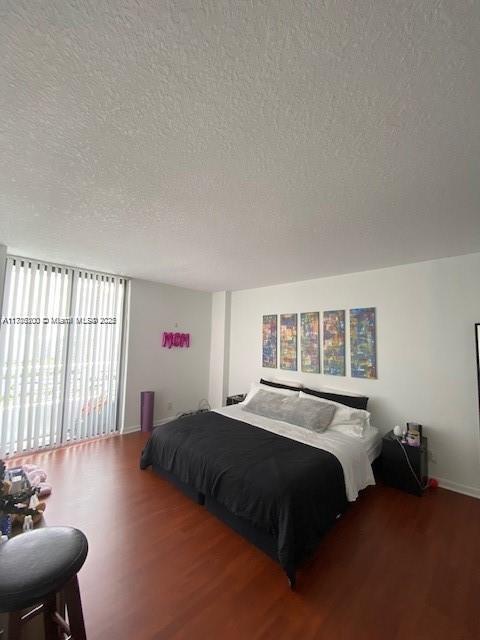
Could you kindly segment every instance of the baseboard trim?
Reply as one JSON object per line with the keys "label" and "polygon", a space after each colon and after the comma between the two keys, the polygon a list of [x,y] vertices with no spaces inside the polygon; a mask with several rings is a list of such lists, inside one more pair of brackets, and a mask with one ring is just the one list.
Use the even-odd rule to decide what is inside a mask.
{"label": "baseboard trim", "polygon": [[169,422],[173,421],[176,417],[177,416],[170,416],[168,417],[163,419],[159,421],[158,420],[156,424],[154,427],[154,428],[168,423]]}
{"label": "baseboard trim", "polygon": [[471,487],[469,486],[453,482],[445,479],[439,478],[438,481],[440,487],[475,498],[480,499],[480,488]]}
{"label": "baseboard trim", "polygon": [[124,435],[140,431],[140,425],[135,425],[127,427],[126,428],[125,426],[121,432],[122,435]]}
{"label": "baseboard trim", "polygon": [[[132,433],[137,432],[141,430],[141,426],[139,425],[135,425],[127,427],[126,427],[122,430],[121,434],[126,435]],[[160,426],[161,426],[175,419],[176,416],[170,416],[157,421],[153,428]]]}

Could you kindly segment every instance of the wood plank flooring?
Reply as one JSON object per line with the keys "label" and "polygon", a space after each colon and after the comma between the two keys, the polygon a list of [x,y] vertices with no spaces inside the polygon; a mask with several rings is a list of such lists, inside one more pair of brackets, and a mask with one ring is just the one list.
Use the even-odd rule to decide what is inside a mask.
{"label": "wood plank flooring", "polygon": [[47,525],[71,525],[81,528],[89,538],[90,553],[79,577],[89,640],[295,640],[477,640],[480,636],[480,501],[440,489],[418,498],[381,485],[367,489],[323,540],[313,560],[299,572],[297,592],[291,592],[279,566],[151,471],[140,471],[138,463],[145,436],[135,433],[81,444],[24,458],[45,468],[54,489],[46,510]]}

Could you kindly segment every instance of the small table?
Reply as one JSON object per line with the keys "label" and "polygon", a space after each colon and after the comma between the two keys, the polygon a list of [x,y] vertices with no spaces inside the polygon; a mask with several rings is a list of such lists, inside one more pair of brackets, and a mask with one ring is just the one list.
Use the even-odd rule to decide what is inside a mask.
{"label": "small table", "polygon": [[428,480],[428,438],[422,437],[420,447],[415,447],[404,443],[400,443],[399,438],[394,435],[392,430],[383,437],[382,445],[381,464],[381,474],[383,479],[386,484],[418,496],[422,496]]}
{"label": "small table", "polygon": [[226,404],[228,406],[240,403],[245,399],[246,395],[247,394],[238,394],[236,395],[232,395],[227,397]]}

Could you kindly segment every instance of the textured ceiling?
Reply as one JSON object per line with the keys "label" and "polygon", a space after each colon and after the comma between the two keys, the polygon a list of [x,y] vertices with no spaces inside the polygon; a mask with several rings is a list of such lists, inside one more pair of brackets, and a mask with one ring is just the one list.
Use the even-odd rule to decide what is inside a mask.
{"label": "textured ceiling", "polygon": [[356,271],[471,252],[480,251],[480,2],[459,0],[403,1],[210,1],[0,0],[0,239],[12,252],[201,289],[234,289]]}

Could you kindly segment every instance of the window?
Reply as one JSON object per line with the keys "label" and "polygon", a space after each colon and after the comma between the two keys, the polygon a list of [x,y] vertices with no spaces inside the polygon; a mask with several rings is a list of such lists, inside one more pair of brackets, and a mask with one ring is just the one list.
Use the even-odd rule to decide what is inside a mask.
{"label": "window", "polygon": [[113,432],[118,429],[118,406],[124,300],[126,280],[114,276],[13,257],[7,257],[2,323],[0,329],[0,453],[7,454],[35,449]]}

